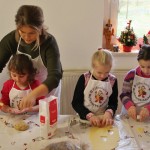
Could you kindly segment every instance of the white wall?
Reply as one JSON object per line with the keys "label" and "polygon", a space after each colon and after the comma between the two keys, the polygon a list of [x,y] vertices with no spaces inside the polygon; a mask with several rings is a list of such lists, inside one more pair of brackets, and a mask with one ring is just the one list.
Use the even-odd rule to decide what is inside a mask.
{"label": "white wall", "polygon": [[21,0],[0,0],[0,18],[1,22],[0,33],[0,39],[7,33],[14,29],[15,29],[15,22],[14,20],[16,12],[20,5],[25,4],[30,4],[39,5],[43,10],[45,17],[45,25],[49,28],[49,32],[53,34],[56,38],[60,49],[61,58],[63,69],[81,69],[88,68],[90,64],[91,54],[92,56],[93,51],[97,50],[98,47],[101,47],[102,43],[103,18],[104,0],[49,0],[25,0],[27,1]]}

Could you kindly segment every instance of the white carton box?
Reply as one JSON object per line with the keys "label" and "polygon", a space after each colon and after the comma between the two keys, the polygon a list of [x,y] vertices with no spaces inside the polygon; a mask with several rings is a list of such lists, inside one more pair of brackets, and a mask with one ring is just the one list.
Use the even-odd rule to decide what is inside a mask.
{"label": "white carton box", "polygon": [[47,139],[53,136],[54,135],[57,128],[58,111],[58,103],[57,105],[58,98],[54,96],[50,96],[50,97],[43,99],[42,98],[39,102],[39,113],[40,125],[40,129],[41,137],[42,137],[46,139]]}

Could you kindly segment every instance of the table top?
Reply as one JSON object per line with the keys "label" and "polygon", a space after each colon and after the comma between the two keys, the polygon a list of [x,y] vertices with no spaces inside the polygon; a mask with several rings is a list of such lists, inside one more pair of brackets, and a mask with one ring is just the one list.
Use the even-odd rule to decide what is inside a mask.
{"label": "table top", "polygon": [[[39,121],[39,117],[38,113],[36,114],[30,114],[20,115],[16,116],[0,112],[0,150],[49,150],[51,146],[55,143],[62,143],[59,148],[59,149],[54,146],[57,150],[64,150],[60,148],[63,147],[63,142],[68,141],[76,146],[76,150],[83,150],[98,150],[101,148],[93,148],[91,143],[93,142],[89,137],[89,130],[90,132],[94,129],[90,125],[85,123],[81,123],[78,116],[65,115],[60,115],[58,118],[58,123],[56,132],[54,136],[49,139],[45,139],[41,137],[40,130]],[[127,117],[119,115],[115,117],[115,121],[114,125],[112,129],[118,130],[120,138],[118,141],[117,147],[112,148],[118,150],[130,150],[128,149],[137,150],[148,150],[150,146],[150,129],[149,125],[150,121],[144,122],[146,123],[137,122]],[[29,129],[25,131],[18,131],[13,128],[13,123],[19,120],[23,120],[29,124]],[[103,138],[93,139],[99,143],[101,139],[102,140],[107,143],[113,143],[114,134],[111,131],[106,134],[110,137],[108,141],[106,137],[102,139]],[[106,145],[105,150],[109,150]],[[104,132],[109,130],[103,130]],[[107,129],[109,128],[104,128]],[[82,147],[81,145],[82,142]]]}

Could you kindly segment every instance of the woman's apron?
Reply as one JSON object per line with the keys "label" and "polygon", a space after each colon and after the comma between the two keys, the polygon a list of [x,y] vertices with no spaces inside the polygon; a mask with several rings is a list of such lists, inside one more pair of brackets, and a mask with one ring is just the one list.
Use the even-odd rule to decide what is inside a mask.
{"label": "woman's apron", "polygon": [[92,112],[97,115],[105,114],[104,113],[108,105],[109,98],[112,93],[112,87],[109,81],[108,82],[97,80],[92,79],[92,73],[90,77],[90,78],[84,91],[84,106],[90,110]]}

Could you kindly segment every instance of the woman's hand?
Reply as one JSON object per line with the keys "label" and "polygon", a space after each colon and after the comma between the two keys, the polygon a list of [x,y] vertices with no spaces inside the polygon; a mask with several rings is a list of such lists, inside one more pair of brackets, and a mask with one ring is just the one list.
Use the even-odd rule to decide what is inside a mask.
{"label": "woman's hand", "polygon": [[34,98],[30,98],[30,95],[23,97],[21,101],[20,100],[19,108],[20,110],[29,109],[33,106],[35,105],[36,101]]}
{"label": "woman's hand", "polygon": [[29,93],[28,95],[21,100],[19,107],[21,110],[26,108],[30,108],[36,104],[36,99],[39,97],[47,95],[49,92],[47,86],[43,84],[40,85]]}
{"label": "woman's hand", "polygon": [[133,118],[134,120],[138,120],[137,119],[136,107],[134,106],[132,106],[127,110],[128,112],[129,117]]}
{"label": "woman's hand", "polygon": [[141,110],[139,116],[140,114],[140,121],[144,121],[145,120],[149,117],[149,110],[148,109],[143,107]]}

